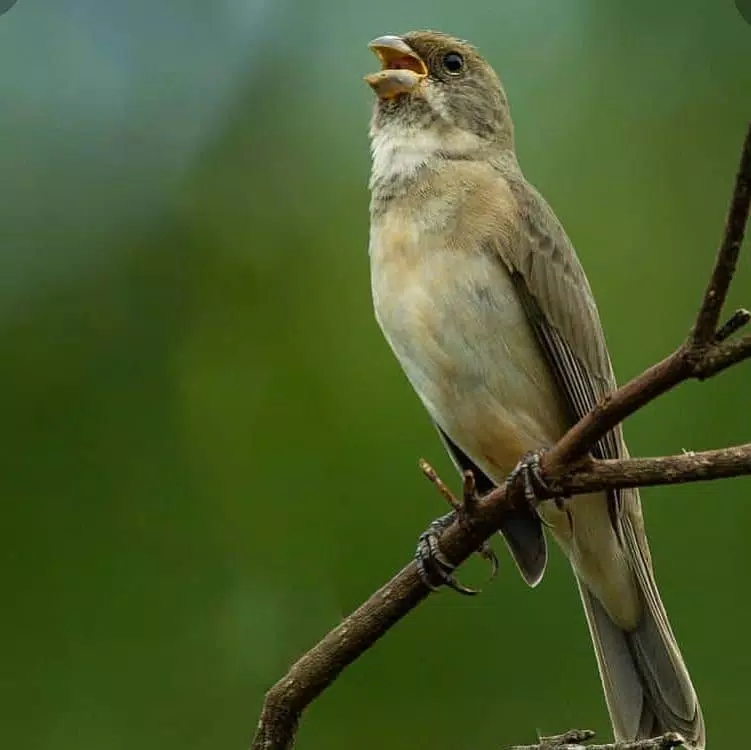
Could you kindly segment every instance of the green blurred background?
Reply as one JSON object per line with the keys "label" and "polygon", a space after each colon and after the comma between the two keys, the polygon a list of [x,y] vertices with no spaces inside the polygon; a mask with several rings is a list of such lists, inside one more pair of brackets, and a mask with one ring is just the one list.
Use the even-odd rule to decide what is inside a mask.
{"label": "green blurred background", "polygon": [[[472,39],[502,74],[513,105],[521,164],[563,220],[589,272],[621,381],[667,353],[686,333],[703,290],[719,237],[751,103],[751,30],[729,0],[634,1],[598,0],[410,1],[216,0],[188,1],[21,0],[0,21],[0,161],[4,186],[0,210],[1,625],[0,699],[3,747],[40,750],[211,750],[248,747],[265,691],[294,660],[410,558],[417,534],[445,508],[415,467],[421,455],[454,480],[435,433],[379,334],[371,312],[367,259],[368,91],[360,79],[376,65],[365,44],[374,36],[430,26]],[[304,718],[299,748],[493,748],[578,725],[610,733],[585,624],[568,566],[556,549],[543,586],[527,590],[498,542],[504,560],[500,579],[472,601],[444,593],[431,599],[344,674]],[[645,510],[661,587],[703,704],[713,747],[730,747],[748,722],[750,509],[748,480],[645,491]],[[748,364],[707,383],[685,385],[627,422],[632,452],[645,456],[749,441]],[[751,248],[747,245],[730,303],[751,305]],[[482,584],[485,569],[470,562],[464,580]]]}

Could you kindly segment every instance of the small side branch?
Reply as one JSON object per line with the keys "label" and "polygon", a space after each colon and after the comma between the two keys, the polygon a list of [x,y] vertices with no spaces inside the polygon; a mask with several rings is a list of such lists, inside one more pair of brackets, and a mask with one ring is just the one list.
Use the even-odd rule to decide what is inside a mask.
{"label": "small side branch", "polygon": [[680,455],[654,458],[636,458],[624,460],[586,460],[578,470],[576,466],[549,480],[549,488],[555,497],[582,494],[606,489],[668,485],[735,477],[751,474],[751,443],[738,446],[722,449],[699,452],[686,452]]}

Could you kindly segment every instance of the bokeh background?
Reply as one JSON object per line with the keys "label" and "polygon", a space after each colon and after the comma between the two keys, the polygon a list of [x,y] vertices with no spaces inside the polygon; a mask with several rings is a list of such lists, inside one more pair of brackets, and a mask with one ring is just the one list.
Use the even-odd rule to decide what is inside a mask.
{"label": "bokeh background", "polygon": [[[409,559],[418,533],[445,508],[416,468],[420,455],[453,477],[432,428],[378,332],[371,311],[367,260],[368,91],[360,79],[376,65],[365,44],[374,36],[427,26],[473,39],[502,74],[513,106],[521,165],[553,205],[574,240],[596,291],[619,378],[626,379],[671,350],[686,333],[703,290],[719,237],[751,103],[751,31],[730,0],[566,0],[318,2],[307,0],[131,0],[22,0],[0,19],[0,362],[0,592],[0,705],[3,746],[20,750],[212,750],[248,747],[265,691],[295,659]],[[436,595],[351,668],[304,717],[299,748],[494,748],[583,724],[610,735],[591,648],[571,575],[556,549],[545,582],[533,592],[523,586],[499,541],[503,573],[481,598]],[[746,726],[749,698],[750,483],[736,481],[644,491],[645,512],[662,590],[703,704],[713,747],[730,747]],[[687,384],[627,422],[633,453],[652,455],[749,441],[748,369],[745,365],[705,384]],[[747,245],[730,303],[751,305],[751,248]],[[464,580],[481,585],[486,570],[470,562]]]}

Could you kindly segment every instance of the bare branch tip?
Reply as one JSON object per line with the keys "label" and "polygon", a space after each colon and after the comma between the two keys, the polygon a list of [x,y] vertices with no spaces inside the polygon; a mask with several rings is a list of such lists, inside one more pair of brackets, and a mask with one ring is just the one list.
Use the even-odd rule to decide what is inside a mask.
{"label": "bare branch tip", "polygon": [[751,319],[751,313],[743,307],[734,312],[730,318],[716,333],[714,339],[714,343],[720,343],[724,341],[741,329],[746,326]]}
{"label": "bare branch tip", "polygon": [[461,512],[463,509],[463,504],[455,497],[453,493],[448,487],[440,478],[437,473],[427,461],[421,458],[419,461],[419,467],[428,480],[436,487],[438,491],[454,511]]}
{"label": "bare branch tip", "polygon": [[435,477],[436,473],[432,467],[423,457],[418,460],[418,464],[420,469],[430,481],[433,481],[433,477]]}
{"label": "bare branch tip", "polygon": [[691,341],[694,346],[710,345],[726,326],[716,331],[719,318],[736,266],[748,219],[751,202],[751,124],[746,134],[725,227],[723,239],[715,261],[715,265],[691,334]]}

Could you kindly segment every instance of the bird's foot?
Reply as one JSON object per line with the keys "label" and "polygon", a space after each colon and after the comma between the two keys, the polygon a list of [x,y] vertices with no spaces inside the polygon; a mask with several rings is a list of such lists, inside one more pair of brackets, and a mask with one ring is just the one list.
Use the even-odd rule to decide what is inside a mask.
{"label": "bird's foot", "polygon": [[[444,585],[463,595],[475,595],[480,591],[465,586],[459,582],[453,574],[456,566],[448,560],[439,547],[440,536],[454,521],[471,526],[473,512],[479,497],[472,472],[468,471],[464,473],[462,501],[457,500],[453,494],[443,483],[432,468],[422,460],[421,469],[453,508],[451,512],[433,521],[428,528],[419,538],[415,558],[421,578],[428,587],[435,591]],[[491,580],[496,576],[499,564],[497,556],[488,543],[484,542],[477,552],[491,563]]]}
{"label": "bird's foot", "polygon": [[[551,495],[551,489],[545,481],[541,469],[541,457],[547,449],[543,448],[535,451],[530,451],[524,454],[519,462],[506,479],[506,486],[509,491],[521,476],[525,499],[536,514],[543,525],[549,528],[552,524],[544,518],[539,509],[540,500]],[[556,497],[554,501],[557,508],[562,511],[565,498]]]}
{"label": "bird's foot", "polygon": [[507,488],[511,489],[518,479],[522,480],[525,499],[532,507],[536,507],[540,500],[550,495],[551,491],[544,479],[541,468],[541,459],[546,449],[543,448],[525,453],[507,478],[506,483]]}

